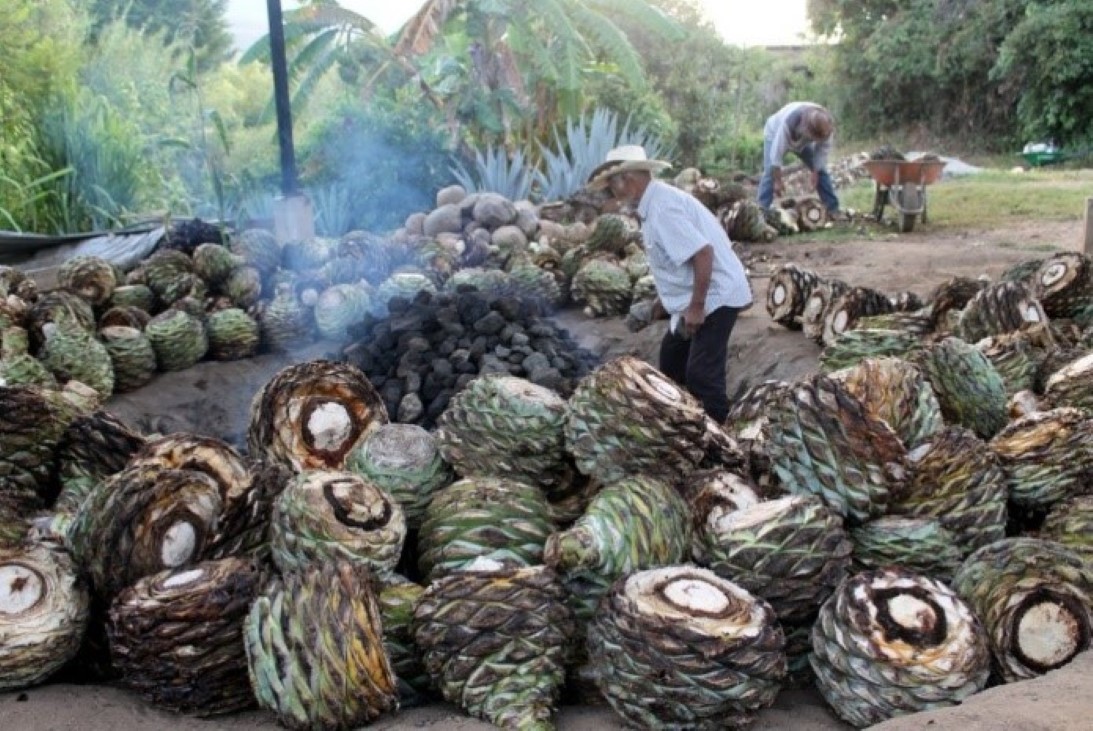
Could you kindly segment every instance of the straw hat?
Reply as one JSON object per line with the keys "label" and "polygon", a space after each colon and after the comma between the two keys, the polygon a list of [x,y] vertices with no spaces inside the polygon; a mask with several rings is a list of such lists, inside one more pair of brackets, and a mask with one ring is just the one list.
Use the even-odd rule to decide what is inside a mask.
{"label": "straw hat", "polygon": [[639,145],[622,145],[611,150],[606,155],[605,162],[596,167],[592,172],[588,181],[588,187],[594,189],[601,189],[606,187],[608,178],[614,175],[629,171],[647,171],[651,173],[657,173],[672,166],[666,161],[648,159],[645,149]]}

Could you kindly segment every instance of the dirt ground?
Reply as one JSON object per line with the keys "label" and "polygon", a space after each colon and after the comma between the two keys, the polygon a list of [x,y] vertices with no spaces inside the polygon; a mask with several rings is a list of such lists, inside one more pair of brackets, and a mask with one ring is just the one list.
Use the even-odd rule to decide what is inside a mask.
{"label": "dirt ground", "polygon": [[[819,348],[798,332],[789,331],[771,322],[764,307],[768,274],[780,264],[792,261],[821,275],[892,293],[909,290],[925,297],[936,284],[953,275],[997,277],[1005,268],[1027,259],[1042,258],[1061,250],[1081,250],[1082,223],[1074,222],[1046,224],[1040,221],[996,231],[972,231],[951,235],[932,233],[896,234],[872,227],[862,227],[856,240],[836,243],[802,243],[790,237],[765,245],[743,244],[738,247],[750,270],[757,305],[740,317],[732,338],[728,380],[730,396],[739,394],[752,384],[770,378],[795,379],[816,371]],[[251,397],[278,370],[294,360],[323,356],[330,346],[319,344],[290,358],[267,356],[236,363],[204,363],[180,373],[163,374],[139,392],[114,396],[107,408],[146,433],[182,430],[212,435],[243,445]],[[275,728],[273,716],[255,712],[212,721],[179,718],[158,712],[127,692],[112,688],[55,685],[0,695],[0,728],[27,731],[201,730]],[[897,731],[959,729],[963,731],[1089,729],[1093,706],[1093,653],[1088,653],[1070,666],[1039,680],[993,689],[959,708],[907,717],[884,726]],[[556,316],[581,344],[606,358],[628,352],[654,363],[664,322],[631,334],[620,319],[590,320],[574,310]],[[849,728],[838,722],[814,691],[786,691],[775,706],[760,714],[754,729],[765,731],[814,731]],[[425,728],[467,731],[491,727],[470,719],[451,706],[432,705],[378,721],[372,728],[396,730]],[[624,727],[606,706],[563,708],[557,726],[563,731],[617,730]]]}

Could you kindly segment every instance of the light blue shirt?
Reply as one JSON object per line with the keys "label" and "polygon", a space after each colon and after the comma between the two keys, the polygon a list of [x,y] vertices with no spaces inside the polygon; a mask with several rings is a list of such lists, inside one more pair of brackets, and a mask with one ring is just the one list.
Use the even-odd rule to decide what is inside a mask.
{"label": "light blue shirt", "polygon": [[825,170],[833,142],[834,134],[821,142],[817,142],[804,135],[799,128],[802,114],[808,108],[823,108],[811,102],[791,102],[769,117],[764,125],[764,140],[768,156],[764,163],[765,168],[782,167],[785,156],[788,152],[800,153],[811,145],[814,149],[812,161],[812,170]]}
{"label": "light blue shirt", "polygon": [[659,298],[668,314],[675,318],[690,304],[694,282],[694,269],[690,259],[708,244],[713,248],[713,268],[705,305],[705,313],[709,314],[720,307],[744,308],[752,303],[752,292],[743,265],[733,250],[730,239],[714,215],[692,195],[661,181],[652,180],[646,189],[638,205],[646,254]]}

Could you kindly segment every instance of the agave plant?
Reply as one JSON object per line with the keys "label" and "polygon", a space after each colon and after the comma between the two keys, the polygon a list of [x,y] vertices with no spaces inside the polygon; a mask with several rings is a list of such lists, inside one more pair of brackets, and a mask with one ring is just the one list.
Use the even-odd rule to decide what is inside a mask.
{"label": "agave plant", "polygon": [[612,110],[597,108],[588,117],[568,118],[563,126],[554,129],[553,149],[540,143],[542,167],[533,173],[540,197],[546,201],[562,200],[571,196],[583,188],[594,168],[602,162],[610,149],[623,144],[640,144],[651,159],[667,159],[670,153],[657,136],[639,125],[631,129],[631,119],[627,118],[620,129],[618,115]]}
{"label": "agave plant", "polygon": [[455,179],[469,192],[491,192],[499,194],[513,201],[526,199],[530,194],[533,178],[524,154],[522,150],[517,150],[510,156],[504,148],[490,145],[483,151],[476,151],[473,174],[458,160],[450,171]]}

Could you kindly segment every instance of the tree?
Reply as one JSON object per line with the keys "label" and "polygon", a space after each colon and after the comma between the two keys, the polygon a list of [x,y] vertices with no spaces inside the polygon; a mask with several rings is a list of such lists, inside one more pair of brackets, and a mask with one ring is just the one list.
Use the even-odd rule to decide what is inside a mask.
{"label": "tree", "polygon": [[[616,74],[636,88],[647,84],[641,59],[621,25],[624,20],[658,32],[664,40],[679,41],[683,36],[676,24],[645,0],[542,0],[532,3],[521,0],[428,0],[399,32],[394,52],[402,58],[422,58],[438,49],[446,32],[459,31],[471,40],[468,73],[491,92],[511,89],[518,104],[529,112],[522,137],[542,139],[559,119],[575,116],[582,111],[584,85],[593,69]],[[501,140],[511,144],[511,121],[503,108],[495,103],[496,116],[501,120]]]}
{"label": "tree", "polygon": [[199,70],[207,70],[228,59],[231,54],[233,42],[229,32],[225,13],[228,0],[92,0],[90,7],[96,33],[115,18],[123,17],[131,27],[155,33],[163,32],[167,44],[180,43],[196,50]]}
{"label": "tree", "polygon": [[1017,23],[1028,2],[1020,0],[808,0],[809,17],[815,31],[833,41],[834,67],[842,97],[836,104],[843,127],[864,137],[919,126],[947,139],[962,138],[984,146],[1008,147],[1014,132],[1011,110],[1023,91],[1014,84],[991,73],[1004,40]]}
{"label": "tree", "polygon": [[1030,4],[1018,24],[1006,37],[992,72],[992,78],[1003,80],[1023,90],[1017,108],[1020,125],[1026,139],[1052,138],[1061,143],[1093,143],[1093,128],[1089,122],[1093,117],[1093,7],[1085,0],[1068,0],[1063,2]]}

